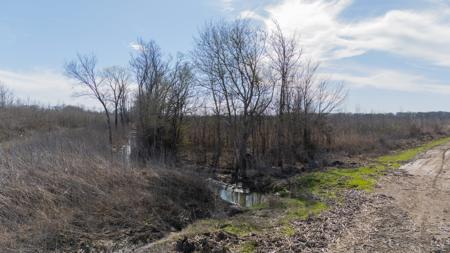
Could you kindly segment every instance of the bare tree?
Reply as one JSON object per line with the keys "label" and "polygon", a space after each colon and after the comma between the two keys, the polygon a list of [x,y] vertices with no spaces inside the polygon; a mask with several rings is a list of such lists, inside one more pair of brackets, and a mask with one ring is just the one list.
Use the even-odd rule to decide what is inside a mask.
{"label": "bare tree", "polygon": [[154,41],[146,42],[140,39],[138,42],[138,49],[131,60],[130,64],[138,86],[136,101],[137,121],[137,133],[139,136],[139,156],[143,159],[154,156],[160,155],[164,150],[164,145],[162,137],[165,123],[163,119],[165,110],[165,102],[168,92],[166,78],[168,74],[168,65],[164,60],[162,56],[161,50]]}
{"label": "bare tree", "polygon": [[116,130],[118,126],[118,122],[119,114],[121,114],[121,123],[124,124],[124,116],[125,110],[124,106],[126,105],[126,100],[129,87],[129,81],[130,77],[128,71],[124,68],[116,66],[105,69],[103,74],[106,82],[109,87],[110,91],[110,102],[112,103],[114,110],[114,123]]}
{"label": "bare tree", "polygon": [[112,129],[111,124],[110,113],[108,103],[110,100],[110,94],[106,84],[105,79],[102,74],[97,71],[96,67],[97,63],[97,58],[93,55],[82,55],[78,54],[76,59],[70,62],[65,65],[65,74],[69,77],[77,81],[84,89],[84,91],[77,94],[79,96],[86,96],[91,97],[97,100],[101,105],[105,113],[109,136],[109,141],[112,147]]}
{"label": "bare tree", "polygon": [[[196,42],[196,46],[193,52],[193,57],[195,66],[198,73],[197,77],[199,85],[206,89],[206,93],[205,104],[212,104],[212,111],[215,116],[214,118],[215,130],[214,136],[215,136],[214,152],[212,162],[213,167],[220,167],[220,159],[222,152],[223,139],[222,134],[222,121],[223,115],[227,116],[229,126],[233,118],[233,113],[231,107],[231,95],[226,87],[227,87],[227,73],[225,68],[222,63],[222,58],[224,54],[221,40],[223,39],[219,31],[220,25],[208,24],[208,27],[201,32]],[[207,115],[205,110],[204,116]]]}
{"label": "bare tree", "polygon": [[171,68],[168,79],[169,87],[169,93],[167,103],[167,115],[171,125],[172,139],[171,141],[173,145],[172,151],[176,154],[179,141],[180,143],[181,133],[181,127],[188,105],[189,100],[192,96],[191,92],[194,82],[194,75],[191,64],[184,59],[180,54],[176,60],[175,64]]}
{"label": "bare tree", "polygon": [[273,81],[276,85],[276,92],[278,93],[277,110],[278,117],[277,126],[277,142],[276,158],[278,166],[283,167],[283,153],[282,149],[285,145],[284,141],[285,137],[284,135],[285,129],[283,129],[285,124],[285,113],[287,112],[289,104],[289,96],[292,91],[292,86],[296,76],[300,69],[300,59],[303,51],[299,48],[297,39],[295,36],[289,37],[284,34],[278,23],[274,22],[275,28],[270,38],[270,46],[271,51],[269,55],[270,56]]}
{"label": "bare tree", "polygon": [[298,74],[296,86],[296,111],[301,115],[303,135],[303,145],[308,159],[313,158],[314,154],[314,149],[311,137],[311,128],[313,125],[317,127],[319,132],[323,130],[324,120],[327,115],[337,109],[345,99],[346,93],[342,84],[335,84],[334,87],[326,80],[317,80],[317,73],[319,65],[309,61],[303,66],[303,70]]}

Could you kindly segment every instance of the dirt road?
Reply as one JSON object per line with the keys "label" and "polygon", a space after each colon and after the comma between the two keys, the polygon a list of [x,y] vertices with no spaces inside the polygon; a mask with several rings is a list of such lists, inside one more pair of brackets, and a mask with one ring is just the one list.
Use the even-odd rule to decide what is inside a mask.
{"label": "dirt road", "polygon": [[387,176],[380,181],[374,198],[363,206],[362,210],[355,218],[345,234],[330,247],[329,252],[450,252],[450,143],[438,147],[418,156],[415,160],[403,166],[397,171]]}

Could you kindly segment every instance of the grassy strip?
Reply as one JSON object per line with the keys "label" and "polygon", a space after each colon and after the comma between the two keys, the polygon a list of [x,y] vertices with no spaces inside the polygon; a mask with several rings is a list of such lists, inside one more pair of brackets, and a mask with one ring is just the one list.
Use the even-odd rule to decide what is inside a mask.
{"label": "grassy strip", "polygon": [[380,163],[386,165],[390,165],[391,167],[396,168],[400,167],[402,163],[406,162],[413,159],[416,155],[425,151],[444,144],[450,142],[450,137],[445,137],[425,144],[418,147],[399,152],[396,154],[379,157],[377,160],[379,164]]}

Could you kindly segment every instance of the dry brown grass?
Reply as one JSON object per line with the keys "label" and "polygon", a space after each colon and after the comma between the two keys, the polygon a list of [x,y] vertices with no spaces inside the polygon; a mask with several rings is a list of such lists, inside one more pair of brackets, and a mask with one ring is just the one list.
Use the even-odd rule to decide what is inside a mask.
{"label": "dry brown grass", "polygon": [[96,128],[100,128],[104,127],[104,121],[101,114],[94,112],[86,111],[80,108],[71,106],[66,106],[46,108],[37,106],[15,105],[0,108],[0,142],[10,140],[19,137],[29,136],[35,133],[55,131],[55,130],[63,128],[80,128],[85,127]]}
{"label": "dry brown grass", "polygon": [[333,127],[333,137],[332,141],[327,148],[332,153],[343,153],[352,155],[357,154],[367,154],[369,153],[382,154],[394,149],[405,148],[416,145],[421,142],[430,140],[437,137],[448,135],[450,123],[450,113],[445,113],[436,112],[434,113],[406,113],[394,115],[395,114],[339,114],[331,116],[330,123]]}
{"label": "dry brown grass", "polygon": [[[215,205],[215,201],[202,182],[195,177],[172,170],[126,169],[118,162],[111,158],[107,146],[107,140],[95,131],[72,130],[45,134],[12,143],[0,150],[0,249],[4,252],[70,252],[81,248],[98,250],[118,247],[122,244],[145,242],[160,238],[168,231],[182,228],[194,219],[208,216]],[[105,246],[109,241],[111,246]]]}

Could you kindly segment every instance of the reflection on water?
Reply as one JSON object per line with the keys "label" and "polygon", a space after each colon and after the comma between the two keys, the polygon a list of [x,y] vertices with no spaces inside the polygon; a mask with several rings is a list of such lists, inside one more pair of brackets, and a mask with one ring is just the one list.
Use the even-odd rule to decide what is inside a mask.
{"label": "reflection on water", "polygon": [[265,196],[261,194],[253,192],[254,193],[247,193],[236,191],[232,189],[221,189],[219,193],[220,197],[224,200],[231,203],[236,204],[243,207],[250,207],[263,203],[265,200]]}
{"label": "reflection on water", "polygon": [[134,152],[136,144],[136,132],[135,130],[131,130],[129,133],[128,137],[127,144],[123,145],[120,149],[120,157],[123,163],[127,168],[130,167],[131,163],[131,160],[132,152]]}
{"label": "reflection on water", "polygon": [[218,181],[210,180],[211,184],[216,191],[216,192],[220,197],[223,200],[230,203],[238,205],[242,207],[251,207],[266,202],[266,196],[260,193],[250,192],[249,189],[244,188],[240,185],[228,185]]}

